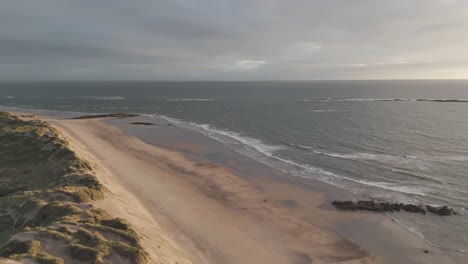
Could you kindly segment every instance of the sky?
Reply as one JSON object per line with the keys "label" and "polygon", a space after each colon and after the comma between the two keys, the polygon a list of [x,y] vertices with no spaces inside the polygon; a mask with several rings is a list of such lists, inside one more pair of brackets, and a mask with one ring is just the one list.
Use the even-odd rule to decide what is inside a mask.
{"label": "sky", "polygon": [[468,79],[468,1],[462,0],[213,0],[1,0],[0,5],[0,80],[312,80],[343,79]]}

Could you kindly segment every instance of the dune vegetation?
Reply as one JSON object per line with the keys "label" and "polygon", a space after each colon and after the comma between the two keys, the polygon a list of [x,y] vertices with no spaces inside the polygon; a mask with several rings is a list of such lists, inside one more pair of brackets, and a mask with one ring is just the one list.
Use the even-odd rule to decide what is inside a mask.
{"label": "dune vegetation", "polygon": [[92,201],[103,199],[106,190],[97,179],[91,165],[86,161],[79,158],[69,146],[68,142],[60,133],[45,122],[28,117],[24,118],[1,112],[0,117],[0,258],[41,263],[146,263],[147,255],[140,244],[138,235],[125,220],[113,217],[104,211],[93,206]]}

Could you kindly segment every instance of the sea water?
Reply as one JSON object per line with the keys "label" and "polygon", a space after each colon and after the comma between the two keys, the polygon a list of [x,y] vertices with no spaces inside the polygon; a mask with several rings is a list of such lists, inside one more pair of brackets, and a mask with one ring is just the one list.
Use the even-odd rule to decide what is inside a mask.
{"label": "sea water", "polygon": [[163,118],[178,126],[196,131],[223,143],[244,155],[284,172],[291,177],[302,177],[322,181],[373,199],[436,205],[446,205],[456,208],[460,216],[442,217],[434,215],[399,214],[391,216],[398,222],[427,241],[455,255],[468,252],[468,220],[465,211],[468,206],[468,81],[324,81],[290,82],[0,82],[0,106],[27,109],[41,109],[74,115],[90,113],[134,112],[157,118]]}

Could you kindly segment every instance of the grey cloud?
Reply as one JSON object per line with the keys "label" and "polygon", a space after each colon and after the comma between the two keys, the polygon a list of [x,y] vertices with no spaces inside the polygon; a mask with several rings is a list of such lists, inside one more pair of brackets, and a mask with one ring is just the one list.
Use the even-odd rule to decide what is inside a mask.
{"label": "grey cloud", "polygon": [[0,11],[0,79],[123,79],[166,80],[283,79],[462,78],[468,67],[468,35],[466,31],[468,20],[468,2],[453,0],[376,1],[372,0],[297,0],[293,1],[273,0],[228,1],[224,0],[179,1],[167,0],[158,1],[142,0],[127,1],[119,0],[82,1],[62,0],[15,0],[2,1]]}

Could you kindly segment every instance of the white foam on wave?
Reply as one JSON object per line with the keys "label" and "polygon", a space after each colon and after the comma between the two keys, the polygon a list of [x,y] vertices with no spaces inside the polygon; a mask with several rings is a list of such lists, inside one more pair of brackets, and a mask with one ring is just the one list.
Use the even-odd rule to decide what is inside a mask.
{"label": "white foam on wave", "polygon": [[183,121],[178,119],[169,117],[164,115],[159,115],[155,114],[149,115],[148,113],[148,116],[154,117],[158,117],[164,119],[169,122],[178,125],[176,124],[180,124],[187,123]]}
{"label": "white foam on wave", "polygon": [[443,99],[425,98],[328,98],[324,99],[299,99],[296,101],[311,102],[315,101],[322,102],[429,102],[450,103],[467,103],[468,99],[447,99],[441,98]]}
{"label": "white foam on wave", "polygon": [[16,96],[0,96],[0,99],[12,99],[16,98]]}
{"label": "white foam on wave", "polygon": [[89,96],[84,98],[90,99],[97,100],[124,100],[127,98],[120,96]]}
{"label": "white foam on wave", "polygon": [[144,116],[150,118],[152,118],[158,115],[154,114],[150,114],[142,113],[138,113],[139,115]]}
{"label": "white foam on wave", "polygon": [[298,99],[295,101],[312,102],[348,102],[346,101],[355,102],[363,102],[382,101],[411,101],[416,99],[412,99],[392,98],[326,98],[324,99]]}
{"label": "white foam on wave", "polygon": [[[426,196],[427,190],[423,188],[419,187],[401,186],[397,184],[385,182],[380,182],[360,180],[351,178],[333,173],[319,168],[304,164],[300,164],[287,159],[284,159],[279,157],[273,156],[275,158],[281,161],[298,167],[304,169],[305,172],[309,173],[316,174],[328,177],[319,179],[331,184],[336,185],[336,181],[330,181],[330,177],[340,180],[344,180],[353,182],[364,185],[369,186],[375,187],[381,189],[389,190],[401,193],[421,195],[422,196]],[[299,176],[304,177],[304,175],[292,175],[295,176]]]}
{"label": "white foam on wave", "polygon": [[392,98],[391,98],[350,98],[346,99],[335,99],[330,101],[348,101],[361,102],[365,102],[382,101],[411,101],[411,99]]}
{"label": "white foam on wave", "polygon": [[375,187],[383,189],[390,190],[397,192],[410,194],[414,194],[418,195],[425,196],[427,191],[429,191],[424,188],[420,187],[418,187],[402,186],[397,184],[385,182],[374,182],[355,180],[358,182],[362,183],[366,185]]}
{"label": "white foam on wave", "polygon": [[445,161],[468,161],[468,156],[443,156],[439,157],[440,160]]}
{"label": "white foam on wave", "polygon": [[330,153],[316,150],[314,147],[302,145],[299,145],[300,148],[309,150],[310,151],[316,154],[319,154],[333,157],[338,158],[348,159],[359,160],[383,161],[388,160],[392,160],[401,158],[408,159],[414,159],[417,157],[413,156],[407,156],[401,157],[389,155],[376,154],[366,153],[352,153],[346,154],[334,153]]}
{"label": "white foam on wave", "polygon": [[[313,112],[318,113],[325,112],[350,112],[354,110],[348,109],[314,109],[310,111]],[[300,101],[304,101],[306,102],[310,100],[302,100]]]}
{"label": "white foam on wave", "polygon": [[418,227],[411,223],[406,221],[404,221],[396,217],[394,217],[389,214],[387,214],[387,216],[399,225],[401,226],[410,232],[414,234],[424,241],[431,245],[436,247],[440,247],[440,246],[426,239],[424,235],[421,231],[418,230]]}
{"label": "white foam on wave", "polygon": [[170,99],[165,99],[165,101],[193,101],[197,102],[198,101],[202,102],[209,101],[215,101],[215,99],[205,98],[182,98],[178,99],[176,98],[172,99],[168,98]]}
{"label": "white foam on wave", "polygon": [[405,162],[403,163],[411,162],[407,160],[409,159],[417,159],[413,156],[399,156],[389,155],[379,154],[363,153],[341,154],[335,153],[315,152],[322,154],[338,158],[357,160],[366,160],[373,161],[386,162],[390,161],[399,162]]}
{"label": "white foam on wave", "polygon": [[118,107],[113,106],[83,106],[80,108],[87,109],[114,109]]}
{"label": "white foam on wave", "polygon": [[187,125],[202,133],[211,138],[223,143],[234,144],[241,144],[245,148],[250,148],[254,149],[259,152],[269,156],[274,152],[286,148],[285,146],[275,146],[266,144],[260,140],[242,135],[236,132],[226,130],[222,130],[214,128],[208,124],[200,124],[192,122],[186,122],[173,118],[161,115],[160,117],[164,118],[168,121],[180,126],[184,126],[190,129]]}
{"label": "white foam on wave", "polygon": [[395,163],[403,164],[414,163],[414,161],[427,162],[435,162],[458,161],[468,161],[468,156],[446,156],[442,155],[438,156],[434,155],[422,155],[418,156],[414,155],[403,155],[403,156],[383,154],[361,153],[332,153],[320,151],[316,150],[314,147],[302,145],[298,145],[299,148],[306,149],[314,153],[333,157],[338,158],[356,160],[364,160],[381,162],[388,163],[388,162]]}
{"label": "white foam on wave", "polygon": [[426,180],[430,180],[439,184],[442,183],[442,179],[437,178],[425,173],[420,173],[416,172],[413,170],[408,170],[392,168],[391,171],[397,173],[406,175],[420,179]]}
{"label": "white foam on wave", "polygon": [[312,112],[341,112],[344,110],[330,109],[316,109],[312,110]]}
{"label": "white foam on wave", "polygon": [[[207,124],[199,124],[191,122],[187,122],[177,119],[160,115],[160,117],[178,126],[191,129],[199,132],[213,139],[231,146],[235,150],[240,153],[264,164],[275,168],[289,175],[322,181],[342,188],[349,187],[342,181],[350,182],[355,184],[368,186],[380,189],[390,190],[395,192],[425,196],[426,190],[420,187],[400,186],[396,184],[385,182],[373,182],[355,179],[333,173],[324,169],[300,163],[275,155],[275,152],[288,148],[285,146],[275,146],[266,144],[261,140],[245,136],[239,133],[226,130],[217,129]],[[253,153],[253,149],[257,154]]]}

